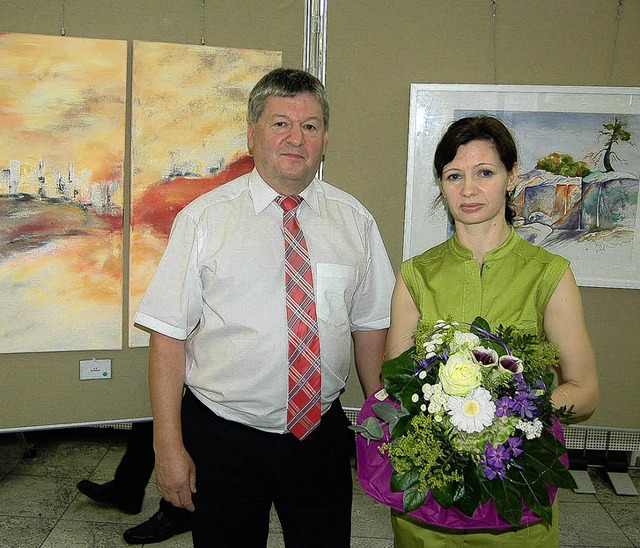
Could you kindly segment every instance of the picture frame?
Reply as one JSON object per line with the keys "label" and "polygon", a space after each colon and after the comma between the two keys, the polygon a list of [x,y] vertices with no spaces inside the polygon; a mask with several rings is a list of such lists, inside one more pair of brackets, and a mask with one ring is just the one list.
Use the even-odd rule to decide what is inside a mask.
{"label": "picture frame", "polygon": [[489,115],[501,119],[514,135],[518,148],[519,180],[512,199],[516,212],[515,227],[522,237],[570,260],[578,284],[582,286],[628,288],[640,288],[640,220],[638,216],[640,163],[640,88],[453,84],[411,84],[403,258],[408,259],[444,241],[454,232],[443,204],[438,199],[440,192],[433,169],[433,156],[437,144],[451,122],[464,116]]}

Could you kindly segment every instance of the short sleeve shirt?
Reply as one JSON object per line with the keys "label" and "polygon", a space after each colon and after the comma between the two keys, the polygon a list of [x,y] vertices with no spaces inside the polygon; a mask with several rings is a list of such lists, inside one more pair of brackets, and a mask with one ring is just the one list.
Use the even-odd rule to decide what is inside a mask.
{"label": "short sleeve shirt", "polygon": [[[274,201],[278,194],[254,171],[200,197],[183,209],[176,218],[166,250],[135,317],[136,323],[173,338],[187,340],[186,383],[200,400],[219,416],[269,432],[285,432],[286,424],[288,342],[284,282],[284,245],[281,209]],[[345,385],[351,362],[351,331],[387,329],[394,275],[378,229],[371,214],[352,196],[316,178],[301,194],[304,200],[297,210],[298,221],[305,235],[313,271],[321,352],[323,412],[336,399]]]}

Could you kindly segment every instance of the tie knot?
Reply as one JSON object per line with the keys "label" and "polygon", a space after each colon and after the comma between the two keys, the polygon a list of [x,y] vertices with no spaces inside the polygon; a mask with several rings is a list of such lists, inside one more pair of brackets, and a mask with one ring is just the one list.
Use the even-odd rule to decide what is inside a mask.
{"label": "tie knot", "polygon": [[277,196],[276,201],[285,212],[293,210],[298,207],[298,205],[302,202],[303,198],[297,195],[295,196]]}

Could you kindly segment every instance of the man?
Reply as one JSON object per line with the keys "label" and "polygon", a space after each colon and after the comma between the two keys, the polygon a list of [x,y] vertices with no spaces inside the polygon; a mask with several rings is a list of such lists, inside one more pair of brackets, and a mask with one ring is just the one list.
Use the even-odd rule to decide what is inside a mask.
{"label": "man", "polygon": [[135,322],[151,330],[149,378],[153,414],[157,485],[166,501],[194,511],[193,538],[195,547],[266,547],[271,504],[276,508],[287,547],[349,547],[352,489],[349,457],[354,438],[338,400],[350,368],[350,334],[353,338],[357,371],[366,397],[378,389],[394,276],[374,218],[353,196],[314,178],[326,149],[329,109],[325,89],[317,79],[302,70],[276,69],[261,79],[250,94],[248,109],[248,146],[254,158],[254,171],[196,199],[177,215],[167,248],[137,314]]}

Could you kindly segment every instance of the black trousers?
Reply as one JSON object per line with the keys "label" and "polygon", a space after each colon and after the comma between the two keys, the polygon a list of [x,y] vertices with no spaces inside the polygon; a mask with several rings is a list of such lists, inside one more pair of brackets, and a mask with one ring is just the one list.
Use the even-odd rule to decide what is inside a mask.
{"label": "black trousers", "polygon": [[[114,475],[114,486],[120,493],[122,498],[137,502],[142,501],[155,464],[155,456],[153,448],[153,422],[136,422],[132,423],[132,429],[127,441],[127,447]],[[167,514],[180,523],[187,523],[191,518],[191,512],[183,508],[178,508],[162,498],[160,504],[160,510]]]}
{"label": "black trousers", "polygon": [[267,544],[270,510],[273,503],[281,524],[287,548],[348,548],[350,544],[352,485],[350,458],[355,436],[348,428],[349,422],[337,400],[323,417],[320,425],[302,442],[290,434],[271,434],[224,419],[214,414],[187,389],[182,405],[183,435],[185,445],[196,465],[196,491],[194,495],[193,538],[195,548],[263,548]]}

